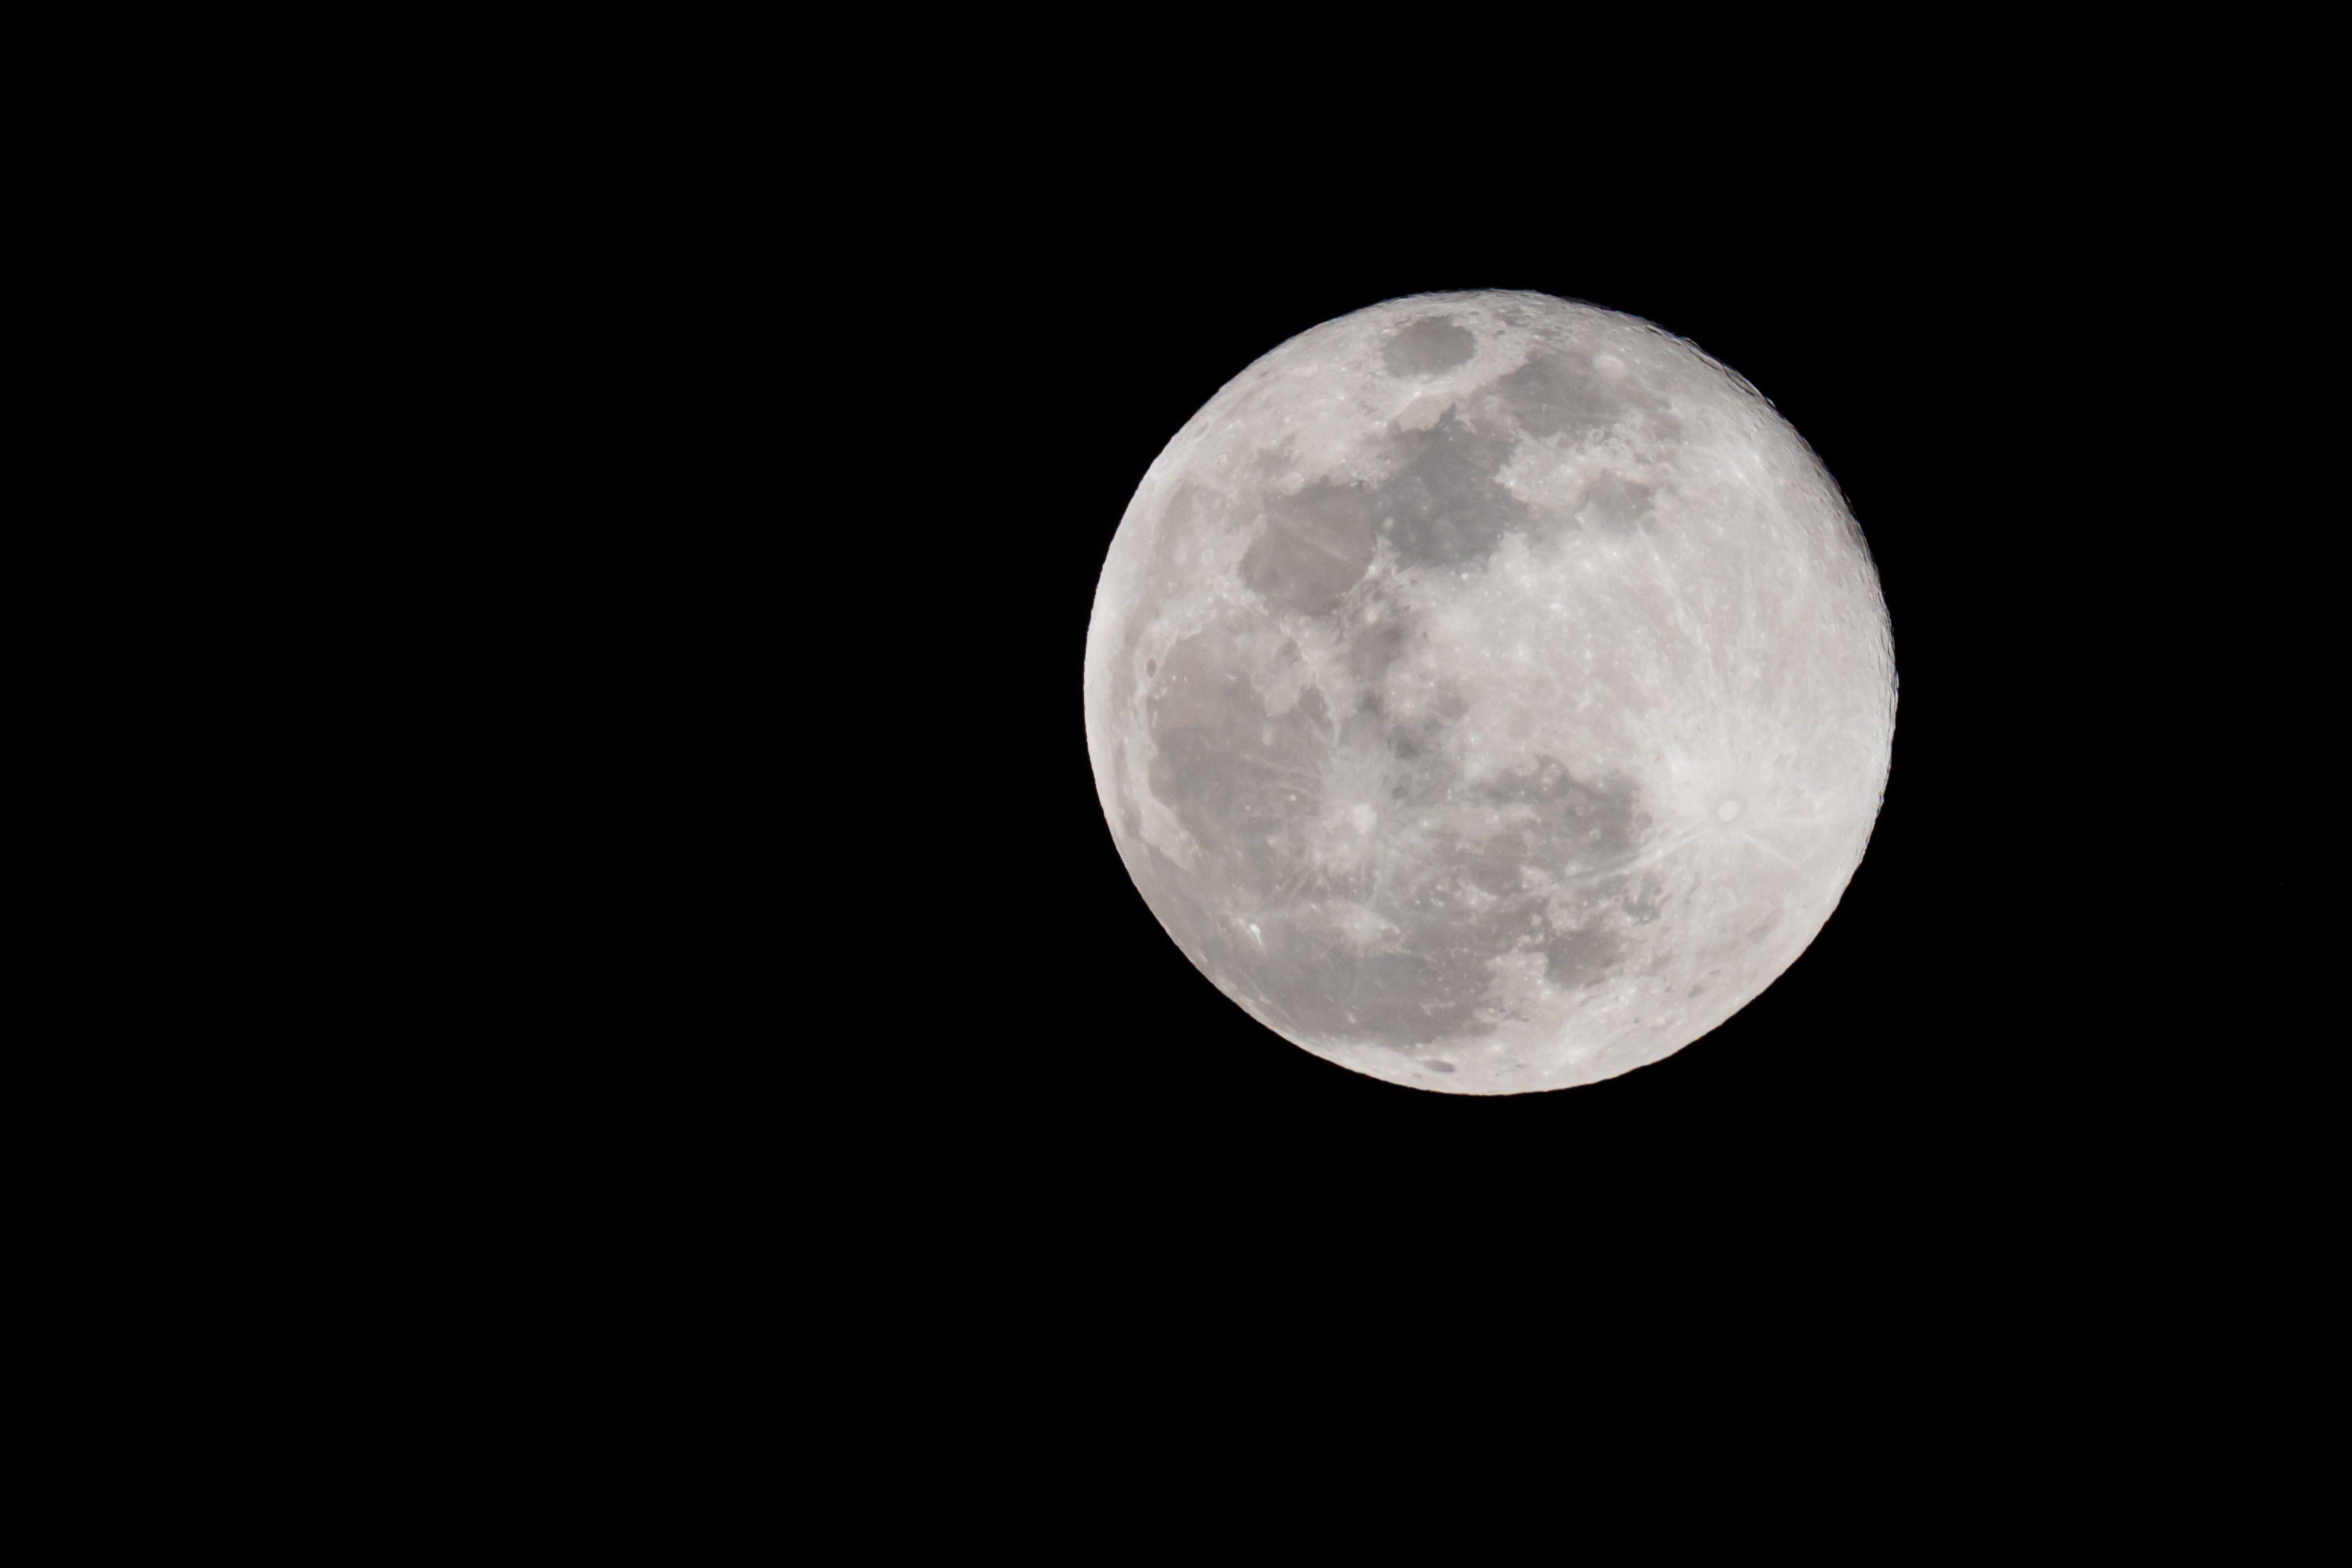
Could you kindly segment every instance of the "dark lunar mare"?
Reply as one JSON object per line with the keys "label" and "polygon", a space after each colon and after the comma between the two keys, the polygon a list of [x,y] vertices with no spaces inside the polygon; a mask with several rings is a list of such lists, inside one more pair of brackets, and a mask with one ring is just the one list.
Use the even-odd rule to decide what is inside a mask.
{"label": "dark lunar mare", "polygon": [[1265,532],[1250,546],[1241,563],[1242,578],[1251,589],[1276,605],[1313,616],[1328,615],[1370,566],[1375,552],[1376,510],[1373,494],[1367,487],[1320,479],[1292,496],[1278,497],[1267,505]]}
{"label": "dark lunar mare", "polygon": [[1391,374],[1402,377],[1435,374],[1466,363],[1476,352],[1475,335],[1447,315],[1415,320],[1400,329],[1382,350],[1383,364]]}
{"label": "dark lunar mare", "polygon": [[[1379,539],[1387,539],[1403,566],[1457,570],[1483,563],[1507,531],[1590,526],[1620,532],[1648,525],[1651,488],[1611,474],[1589,485],[1571,517],[1538,515],[1499,480],[1524,435],[1579,441],[1605,432],[1633,413],[1664,420],[1667,405],[1630,377],[1608,381],[1575,354],[1548,351],[1451,405],[1425,430],[1391,426],[1381,446],[1392,465],[1378,482],[1325,477],[1265,502],[1264,531],[1241,563],[1243,581],[1275,605],[1313,616],[1331,615],[1370,568]],[[1493,425],[1477,413],[1490,395],[1511,424]],[[1402,334],[1389,346],[1392,355],[1418,364],[1420,350],[1402,351]]]}
{"label": "dark lunar mare", "polygon": [[1388,437],[1387,447],[1402,457],[1394,472],[1370,493],[1370,506],[1402,563],[1408,565],[1454,568],[1485,561],[1506,532],[1527,522],[1531,510],[1497,480],[1517,444],[1514,437],[1473,427],[1451,406],[1429,430],[1396,430]]}
{"label": "dark lunar mare", "polygon": [[[1149,704],[1155,751],[1150,787],[1184,826],[1202,858],[1191,873],[1152,853],[1150,878],[1170,897],[1155,906],[1189,950],[1217,954],[1211,972],[1226,974],[1281,1026],[1317,1038],[1350,1037],[1402,1049],[1492,1030],[1478,1016],[1493,991],[1492,960],[1520,949],[1541,953],[1550,983],[1571,989],[1609,974],[1624,951],[1612,926],[1627,919],[1627,879],[1606,875],[1637,857],[1649,819],[1628,779],[1580,776],[1554,757],[1474,787],[1442,760],[1442,723],[1391,727],[1376,708],[1360,708],[1338,724],[1312,689],[1286,714],[1270,715],[1233,630],[1207,629],[1171,649]],[[1410,862],[1334,866],[1316,860],[1307,836],[1325,795],[1325,764],[1344,760],[1350,773],[1379,773],[1391,812],[1451,803],[1496,808],[1505,824],[1490,837],[1470,838],[1444,828],[1413,836],[1420,847]],[[1572,926],[1557,924],[1528,868],[1591,886]],[[1340,901],[1370,908],[1394,928],[1366,942],[1326,906]]]}

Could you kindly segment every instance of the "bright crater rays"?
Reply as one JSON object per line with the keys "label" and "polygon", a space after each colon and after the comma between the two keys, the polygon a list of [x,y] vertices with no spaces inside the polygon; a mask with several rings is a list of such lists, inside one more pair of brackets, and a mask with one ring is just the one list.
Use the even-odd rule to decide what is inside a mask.
{"label": "bright crater rays", "polygon": [[1152,464],[1118,527],[1099,582],[1087,642],[1084,699],[1090,757],[1111,835],[1143,898],[1188,958],[1234,1002],[1291,1042],[1346,1067],[1398,1083],[1459,1093],[1512,1093],[1593,1082],[1667,1056],[1724,1021],[1782,973],[1823,926],[1863,854],[1888,773],[1895,688],[1887,616],[1859,531],[1818,459],[1754,390],[1693,347],[1635,319],[1532,293],[1479,292],[1401,299],[1324,324],[1275,349],[1215,395]]}

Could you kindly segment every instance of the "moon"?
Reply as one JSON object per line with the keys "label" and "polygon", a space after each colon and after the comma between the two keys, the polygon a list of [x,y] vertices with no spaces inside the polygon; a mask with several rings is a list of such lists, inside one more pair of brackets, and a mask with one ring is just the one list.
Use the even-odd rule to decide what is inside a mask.
{"label": "moon", "polygon": [[1787,969],[1822,930],[1864,855],[1888,778],[1896,692],[1890,621],[1863,536],[1824,465],[1753,386],[1688,342],[1636,318],[1533,292],[1478,291],[1396,299],[1322,324],[1273,349],[1213,396],[1150,466],[1112,540],[1091,609],[1083,679],[1088,756],[1111,837],[1144,900],[1185,956],[1233,1002],[1287,1041],[1332,1063],[1397,1084],[1453,1093],[1507,1094],[1586,1085],[1664,1058],[1725,1022]]}

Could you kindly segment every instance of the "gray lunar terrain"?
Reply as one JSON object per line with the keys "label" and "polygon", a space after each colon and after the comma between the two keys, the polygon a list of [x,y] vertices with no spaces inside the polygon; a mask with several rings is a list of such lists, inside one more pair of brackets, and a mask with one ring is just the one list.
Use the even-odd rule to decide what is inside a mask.
{"label": "gray lunar terrain", "polygon": [[1687,343],[1635,319],[1533,293],[1476,292],[1396,300],[1324,324],[1274,349],[1215,395],[1152,464],[1120,523],[1100,577],[1085,656],[1086,730],[1100,800],[1120,855],[1150,909],[1189,959],[1234,1002],[1285,1038],[1335,1063],[1397,1083],[1453,1092],[1510,1093],[1589,1083],[1660,1058],[1720,1025],[1786,970],[1823,926],[1863,855],[1887,777],[1895,700],[1890,626],[1863,538],[1822,464],[1755,389]]}

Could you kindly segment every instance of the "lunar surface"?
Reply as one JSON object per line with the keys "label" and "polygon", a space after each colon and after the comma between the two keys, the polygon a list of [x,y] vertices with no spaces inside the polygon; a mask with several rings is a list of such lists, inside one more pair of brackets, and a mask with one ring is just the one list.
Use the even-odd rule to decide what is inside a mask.
{"label": "lunar surface", "polygon": [[1151,465],[1115,534],[1093,604],[1083,681],[1087,743],[1101,802],[1119,854],[1149,906],[1186,956],[1233,1001],[1286,1040],[1346,1068],[1413,1088],[1496,1095],[1588,1084],[1662,1058],[1713,1029],[1769,986],[1822,929],[1864,853],[1887,777],[1896,694],[1888,617],[1862,535],[1822,464],[1756,390],[1692,345],[1637,319],[1534,293],[1475,292],[1394,300],[1321,325],[1276,348],[1217,393]]}

